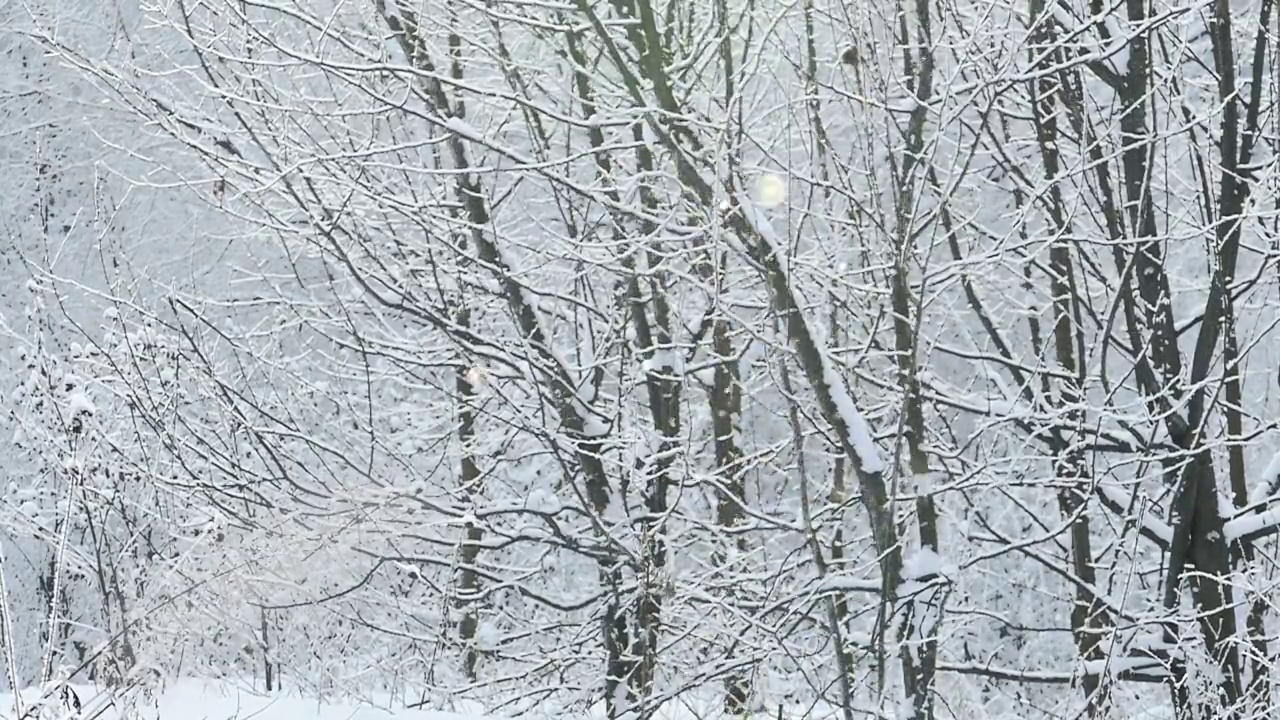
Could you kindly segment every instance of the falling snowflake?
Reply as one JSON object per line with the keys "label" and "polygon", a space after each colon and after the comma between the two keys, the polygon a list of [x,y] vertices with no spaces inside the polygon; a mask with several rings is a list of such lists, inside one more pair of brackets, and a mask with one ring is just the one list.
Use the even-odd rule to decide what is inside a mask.
{"label": "falling snowflake", "polygon": [[785,181],[775,174],[767,173],[760,176],[757,182],[757,203],[766,208],[774,208],[783,204],[786,198],[787,190]]}
{"label": "falling snowflake", "polygon": [[478,387],[484,383],[488,376],[488,371],[480,366],[475,366],[468,369],[465,374],[466,380],[472,387]]}

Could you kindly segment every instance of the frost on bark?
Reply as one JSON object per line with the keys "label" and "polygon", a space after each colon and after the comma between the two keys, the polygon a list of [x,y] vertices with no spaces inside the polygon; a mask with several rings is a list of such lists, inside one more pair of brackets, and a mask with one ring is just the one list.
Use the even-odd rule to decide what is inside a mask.
{"label": "frost on bark", "polygon": [[[721,534],[712,562],[723,571],[735,572],[747,550],[745,538],[737,529],[744,521],[745,489],[743,481],[743,453],[738,441],[739,433],[738,425],[742,409],[742,391],[738,359],[733,346],[730,322],[722,310],[714,307],[711,312],[712,358],[715,365],[711,390],[708,401],[714,436],[715,473],[718,485],[716,489],[716,523]],[[724,712],[729,715],[744,715],[748,713],[751,696],[751,685],[748,672],[734,669],[724,679]],[[697,268],[704,282],[717,287],[712,302],[719,303],[721,298],[719,285],[723,279],[724,259],[722,255],[713,261],[709,257],[698,263]]]}
{"label": "frost on bark", "polygon": [[[377,241],[443,209],[422,228],[464,227],[466,251],[431,238],[447,257],[476,255],[460,284],[496,294],[515,322],[477,302],[476,327],[443,300],[422,337],[448,337],[463,359],[483,342],[509,361],[521,398],[483,421],[523,423],[512,435],[543,450],[583,502],[552,518],[580,535],[527,541],[598,565],[600,592],[580,608],[543,610],[578,647],[605,648],[608,713],[652,712],[662,657],[739,641],[727,627],[690,640],[674,631],[699,601],[748,612],[723,596],[664,595],[665,585],[691,577],[667,526],[710,528],[727,578],[747,532],[777,509],[743,506],[744,453],[778,441],[771,426],[738,435],[744,405],[733,348],[774,301],[809,385],[785,396],[800,427],[811,390],[840,455],[824,513],[843,507],[846,468],[870,516],[891,625],[872,640],[898,644],[873,672],[904,665],[904,713],[920,719],[945,710],[934,678],[974,675],[989,683],[1070,685],[1068,699],[1103,717],[1137,664],[1103,640],[1160,621],[1182,649],[1210,655],[1220,680],[1210,708],[1246,718],[1270,696],[1264,598],[1244,576],[1267,548],[1252,544],[1275,511],[1247,492],[1245,441],[1254,439],[1248,356],[1261,281],[1234,277],[1252,175],[1265,172],[1249,152],[1267,105],[1265,75],[1241,80],[1226,3],[1206,4],[1213,58],[1185,41],[1169,52],[1158,46],[1200,21],[1136,1],[1088,8],[1036,2],[1006,29],[987,17],[969,26],[952,7],[910,3],[872,22],[874,34],[839,65],[834,55],[847,29],[829,24],[829,4],[807,1],[778,12],[786,39],[773,46],[756,5],[581,1],[578,6],[469,4],[464,25],[423,15],[424,40],[407,1],[376,3],[409,62],[350,17],[310,28],[306,9],[266,17],[336,56],[294,52],[284,64],[216,59],[208,82],[234,110],[176,111],[226,133],[255,158],[250,135],[275,133],[283,170],[259,196],[303,210],[308,244],[361,245],[367,275],[409,295]],[[943,510],[991,514],[995,525],[1029,524],[1006,535],[950,536],[984,558],[952,581],[960,592],[1005,601],[1036,560],[1064,583],[1052,602],[1056,635],[1002,625],[1056,667],[1016,671],[954,664],[961,641],[937,644],[942,603],[924,594],[942,542],[936,517]],[[586,364],[627,388],[619,423],[637,441],[639,464],[619,470],[604,460],[598,383],[555,354],[567,307],[607,297],[610,349]],[[471,647],[482,598],[518,573],[481,583],[505,551],[496,520],[470,520],[446,540],[458,613],[446,627]],[[736,184],[748,173],[736,155],[783,158],[807,197],[784,211],[803,250],[793,258]],[[685,308],[701,303],[706,277],[688,277],[687,258],[722,240],[747,256],[768,285],[735,282],[706,314],[710,351],[687,342]],[[444,474],[460,505],[499,515],[480,490],[475,389],[463,368],[451,369],[457,424],[443,432],[461,448]],[[406,127],[387,132],[395,144],[428,144],[448,160],[400,198],[380,164],[417,168],[415,152],[375,147],[366,154],[334,148],[362,142],[364,112]],[[832,363],[841,330],[818,327],[854,284],[888,306],[883,322],[844,309],[848,344],[866,344],[871,362],[896,361],[895,378]],[[883,464],[845,379],[853,371],[878,384],[875,408],[900,413],[894,461]],[[349,127],[305,120],[315,77],[361,93],[402,92],[355,109]],[[800,293],[816,276],[789,277],[832,243],[848,258],[850,237],[874,225],[859,271],[815,273],[829,300],[808,304]],[[1113,497],[1116,481],[1139,487],[1162,465],[1175,512],[1140,518]],[[714,518],[691,518],[676,504],[684,467],[714,464]],[[1200,276],[1185,269],[1197,212],[1214,281],[1203,318],[1179,295]],[[1164,593],[1119,595],[1117,560],[1142,563],[1143,582],[1168,553]],[[725,711],[745,714],[752,672],[734,667],[699,679],[725,691]],[[717,364],[707,400],[690,403],[679,356],[711,355]],[[837,529],[831,545],[809,550],[846,568],[872,556]],[[1191,713],[1186,668],[1166,652],[1164,674],[1184,715]],[[836,599],[832,637],[858,628],[860,604],[848,593]],[[433,65],[431,55],[457,57],[457,31],[474,34],[476,66]],[[580,262],[584,292],[528,284]],[[984,373],[1010,378],[1018,396],[983,408]],[[1191,91],[1178,85],[1179,68],[1202,62],[1216,68]],[[878,139],[856,137],[841,109],[861,106]],[[944,236],[954,262],[935,270],[929,240]],[[824,632],[820,621],[778,644],[786,652]],[[282,81],[275,103],[235,85]],[[993,54],[956,40],[1017,36]],[[1016,570],[992,591],[980,561]],[[780,44],[784,82],[759,71]],[[349,187],[357,196],[339,225],[328,223]],[[1054,515],[1052,535],[1033,548],[1034,524]],[[953,319],[947,308],[962,292],[975,314]],[[207,30],[221,39],[241,30],[220,16]],[[385,202],[411,218],[368,221]],[[814,427],[793,428],[801,464]],[[956,170],[970,141],[981,172]],[[556,194],[556,216],[522,207]],[[532,255],[552,269],[526,275],[519,262]],[[782,586],[808,572],[768,567]],[[887,485],[900,463],[904,504]],[[715,437],[679,437],[707,420]],[[840,642],[843,682],[856,653]],[[986,634],[974,641],[979,656],[1001,642]],[[933,488],[939,468],[965,480]],[[150,118],[160,126],[183,123],[165,109]],[[948,609],[948,623],[973,609],[960,602]],[[474,678],[476,654],[469,648],[461,665]],[[586,643],[575,624],[599,621]],[[791,34],[804,12],[804,49]],[[1254,57],[1266,57],[1265,32],[1259,32]],[[518,49],[514,61],[498,41],[505,35]],[[1231,614],[1248,593],[1253,612]],[[1196,614],[1182,620],[1188,588]],[[1179,55],[1151,70],[1160,51]],[[690,452],[702,440],[715,459]],[[1166,180],[1191,167],[1196,178]],[[1122,516],[1107,523],[1100,504]]]}
{"label": "frost on bark", "polygon": [[452,129],[448,132],[447,145],[458,178],[456,194],[467,216],[470,239],[477,251],[479,259],[499,281],[507,304],[535,358],[537,371],[549,387],[564,429],[571,442],[590,504],[599,513],[609,506],[610,490],[601,454],[604,439],[600,434],[600,419],[579,391],[579,383],[553,350],[534,304],[507,264],[494,238],[489,235],[490,217],[485,192],[476,173],[469,172],[472,168],[465,137],[457,131],[467,126],[459,120],[442,84],[433,77],[437,70],[430,58],[428,47],[416,34],[417,25],[413,15],[401,6],[398,14],[382,13],[387,25],[402,45],[404,51],[427,74],[423,82],[441,120]]}
{"label": "frost on bark", "polygon": [[[909,29],[905,22],[900,24],[899,39],[904,48],[903,58],[908,90],[915,98],[908,122],[894,201],[896,230],[891,286],[895,347],[899,387],[902,397],[900,432],[905,437],[909,468],[916,483],[916,512],[921,558],[940,559],[938,514],[932,490],[932,473],[927,455],[923,403],[918,375],[920,329],[922,322],[922,299],[912,296],[911,267],[915,260],[914,221],[918,197],[917,186],[923,186],[926,175],[925,136],[930,103],[933,99],[934,65],[931,8],[926,0],[915,3],[915,25]],[[941,581],[935,568],[919,568],[906,579],[921,589],[906,601],[902,656],[905,691],[917,720],[930,720],[934,715],[934,687],[944,591],[926,586]],[[922,296],[925,290],[923,283],[917,292]]]}
{"label": "frost on bark", "polygon": [[[861,499],[869,514],[874,544],[878,552],[887,618],[892,612],[902,576],[902,554],[884,475],[885,467],[866,422],[829,355],[824,338],[816,335],[798,300],[799,289],[793,286],[786,272],[780,243],[767,219],[744,195],[735,192],[722,220],[741,248],[763,271],[773,303],[784,320],[787,333],[798,354],[799,363],[814,392],[824,420],[830,424],[860,483]],[[701,175],[689,157],[704,150],[695,136],[676,122],[663,126],[651,116],[644,121],[674,157],[676,176],[705,209],[717,208],[716,191]],[[682,114],[659,64],[645,68],[661,109],[675,118]],[[578,6],[600,36],[607,36],[602,20],[581,1]],[[629,91],[640,101],[639,82],[632,78],[627,83]],[[616,55],[614,65],[625,72],[625,63]],[[641,26],[648,26],[641,11]],[[847,673],[842,673],[842,682],[848,682]]]}
{"label": "frost on bark", "polygon": [[644,458],[639,463],[643,478],[643,507],[640,525],[641,542],[639,594],[636,603],[636,632],[630,652],[636,663],[629,685],[641,703],[639,717],[647,718],[655,711],[648,701],[654,689],[662,624],[662,604],[667,572],[668,554],[664,523],[668,510],[668,495],[675,482],[673,469],[681,448],[681,405],[683,393],[683,379],[676,366],[676,351],[671,331],[672,323],[663,285],[664,273],[650,270],[648,293],[651,303],[643,302],[638,278],[633,275],[631,282],[631,317],[640,356],[643,360],[646,391],[652,430],[657,436],[656,447],[650,457]]}
{"label": "frost on bark", "polygon": [[[468,680],[475,681],[479,652],[475,644],[478,625],[478,610],[476,606],[480,589],[476,565],[480,553],[483,531],[473,514],[465,523],[464,534],[459,551],[456,597],[461,614],[458,627],[459,638],[463,645],[463,673]],[[460,487],[469,508],[474,509],[480,496],[481,473],[475,454],[475,431],[477,396],[474,382],[478,380],[475,369],[460,363],[455,378],[457,396],[458,440],[460,455]],[[470,312],[464,308],[457,313],[457,321],[460,327],[468,328],[470,324]]]}
{"label": "frost on bark", "polygon": [[[1061,96],[1062,78],[1052,69],[1065,65],[1062,50],[1058,45],[1056,23],[1047,17],[1041,0],[1032,0],[1031,9],[1036,22],[1030,53],[1039,59],[1040,79],[1031,82],[1032,115],[1046,180],[1050,183],[1048,211],[1056,237],[1050,249],[1050,279],[1052,314],[1052,353],[1062,377],[1055,380],[1041,374],[1042,394],[1052,402],[1060,420],[1048,440],[1053,448],[1054,475],[1061,481],[1056,494],[1062,519],[1069,524],[1070,556],[1076,583],[1070,619],[1079,657],[1086,667],[1106,658],[1102,635],[1112,622],[1109,612],[1096,595],[1097,579],[1094,565],[1087,500],[1090,496],[1087,460],[1082,447],[1087,431],[1083,402],[1084,370],[1081,364],[1084,353],[1080,324],[1079,290],[1076,283],[1069,241],[1073,230],[1058,182],[1061,170],[1058,117],[1064,105]],[[1081,683],[1090,717],[1104,717],[1109,704],[1110,684],[1103,674],[1083,673]],[[1032,317],[1031,334],[1038,356],[1049,355],[1050,349],[1043,348],[1038,320]]]}
{"label": "frost on bark", "polygon": [[[859,481],[862,502],[868,513],[881,576],[881,617],[878,623],[880,633],[887,633],[889,621],[897,616],[900,584],[903,579],[903,553],[884,474],[886,468],[864,417],[858,409],[845,381],[833,363],[825,340],[801,310],[806,305],[787,272],[780,240],[775,234],[768,218],[743,196],[727,220],[742,240],[748,254],[764,270],[772,299],[784,323],[786,334],[796,351],[799,364],[815,395],[824,420],[831,426]],[[846,720],[852,717],[850,682],[851,667],[839,667]],[[918,689],[918,675],[907,677],[920,666],[904,666],[903,686]],[[838,647],[837,656],[842,666],[850,663],[845,650]],[[814,554],[820,573],[826,573],[825,561],[818,552]],[[829,609],[833,623],[839,623],[833,604]],[[830,628],[839,642],[840,630],[834,626]]]}
{"label": "frost on bark", "polygon": [[[717,316],[712,327],[714,357],[717,363],[714,373],[710,405],[714,434],[715,460],[716,472],[721,487],[717,493],[716,519],[723,535],[722,542],[732,546],[740,559],[746,552],[745,538],[734,531],[744,520],[745,489],[742,479],[742,452],[737,442],[737,425],[742,405],[741,389],[737,359],[733,347],[727,320]],[[749,679],[744,673],[733,670],[724,682],[725,694],[724,711],[731,715],[747,714],[751,690]],[[728,564],[722,553],[718,563],[723,566]]]}
{"label": "frost on bark", "polygon": [[[1216,666],[1216,697],[1203,700],[1224,718],[1240,718],[1247,701],[1260,702],[1261,686],[1250,681],[1241,656],[1245,636],[1261,632],[1261,621],[1250,619],[1238,628],[1232,583],[1233,556],[1225,538],[1223,512],[1208,430],[1211,404],[1209,377],[1230,309],[1229,279],[1234,276],[1245,207],[1253,185],[1250,175],[1239,170],[1250,165],[1257,132],[1269,20],[1273,3],[1263,2],[1253,48],[1252,85],[1242,118],[1230,10],[1227,2],[1214,3],[1208,22],[1219,98],[1223,108],[1218,150],[1221,161],[1220,185],[1216,199],[1208,184],[1208,164],[1192,142],[1192,159],[1201,179],[1199,201],[1213,219],[1212,275],[1205,312],[1194,341],[1190,368],[1183,364],[1173,312],[1173,295],[1154,200],[1158,190],[1153,179],[1154,123],[1148,116],[1155,53],[1163,51],[1145,31],[1127,38],[1127,65],[1119,75],[1095,64],[1085,64],[1120,100],[1121,187],[1118,192],[1092,126],[1084,119],[1087,105],[1081,81],[1065,71],[1058,72],[1073,131],[1087,149],[1120,283],[1117,293],[1119,314],[1134,356],[1134,374],[1151,416],[1164,426],[1176,454],[1165,473],[1172,490],[1168,534],[1146,534],[1168,549],[1161,604],[1171,616],[1179,610],[1185,582],[1189,586],[1204,646]],[[1167,678],[1179,717],[1192,717],[1201,701],[1192,701],[1183,668],[1171,665]],[[1124,17],[1135,28],[1153,21],[1150,6],[1141,0],[1126,0]],[[1170,618],[1164,625],[1166,643],[1177,644],[1183,630]],[[1109,31],[1099,22],[1097,31],[1109,40]]]}
{"label": "frost on bark", "polygon": [[[1253,183],[1237,169],[1250,164],[1253,138],[1257,131],[1259,87],[1252,90],[1247,117],[1240,117],[1230,8],[1226,2],[1217,2],[1209,22],[1220,98],[1224,107],[1219,147],[1222,163],[1214,234],[1216,255],[1205,316],[1195,340],[1187,387],[1180,384],[1184,373],[1172,311],[1172,297],[1152,200],[1153,185],[1149,160],[1152,132],[1145,110],[1152,71],[1152,43],[1142,34],[1130,39],[1128,69],[1120,93],[1124,107],[1121,119],[1124,188],[1130,230],[1140,242],[1132,260],[1132,271],[1119,267],[1140,300],[1136,309],[1126,306],[1126,321],[1132,338],[1149,341],[1151,349],[1143,386],[1151,404],[1165,416],[1169,436],[1186,456],[1177,470],[1171,512],[1173,532],[1164,582],[1163,607],[1172,614],[1179,606],[1184,580],[1189,584],[1193,601],[1199,610],[1199,626],[1207,651],[1217,666],[1217,703],[1224,718],[1239,718],[1249,690],[1241,660],[1243,628],[1237,626],[1230,550],[1225,539],[1219,489],[1207,433],[1210,407],[1207,384],[1220,338],[1240,239],[1243,210]],[[1264,82],[1261,56],[1266,44],[1266,28],[1272,5],[1269,1],[1261,7],[1262,23],[1257,31],[1252,83]],[[1127,18],[1138,25],[1150,19],[1150,7],[1139,0],[1126,0]],[[1186,399],[1185,413],[1169,404],[1171,398]]]}
{"label": "frost on bark", "polygon": [[[476,455],[476,424],[478,404],[477,383],[483,379],[477,368],[470,367],[464,356],[455,371],[455,384],[458,427],[458,446],[460,454],[460,487],[469,515],[464,525],[462,541],[459,548],[456,599],[459,611],[458,634],[463,647],[462,669],[464,677],[473,683],[476,679],[479,650],[476,645],[479,617],[477,604],[480,593],[479,573],[477,568],[484,532],[473,513],[483,498],[481,472]],[[455,31],[448,35],[449,76],[460,84],[464,79],[461,38]],[[459,292],[454,316],[455,326],[464,333],[472,332],[471,310],[464,293]],[[458,233],[459,271],[472,270],[467,233]],[[460,198],[473,222],[488,214],[468,204],[466,196]],[[457,17],[451,2],[449,8],[450,24],[456,27]],[[455,111],[460,120],[465,111],[458,103]],[[455,163],[460,161],[455,150]]]}
{"label": "frost on bark", "polygon": [[[498,281],[507,304],[534,359],[534,365],[555,404],[574,463],[573,467],[589,506],[598,521],[603,521],[611,499],[611,490],[602,456],[607,430],[592,404],[592,393],[580,391],[579,382],[553,350],[535,305],[508,265],[494,237],[489,235],[490,215],[485,192],[469,158],[466,133],[468,129],[435,73],[428,44],[418,33],[417,15],[402,5],[390,13],[384,0],[375,0],[379,13],[406,55],[424,74],[422,83],[439,122],[447,128],[447,148],[457,175],[457,196],[468,222],[469,238],[481,262]],[[599,573],[608,593],[601,622],[607,657],[606,698],[613,717],[619,710],[615,703],[628,692],[619,693],[619,682],[634,675],[629,654],[632,650],[626,610],[619,601],[622,583],[618,561],[603,553]]]}
{"label": "frost on bark", "polygon": [[[668,568],[665,520],[669,507],[669,492],[676,482],[673,473],[680,455],[684,382],[676,336],[676,324],[668,298],[671,277],[663,268],[664,250],[656,239],[658,227],[648,219],[637,222],[615,211],[611,219],[611,235],[623,252],[617,259],[622,269],[625,303],[635,341],[635,352],[641,362],[651,430],[656,438],[651,454],[637,464],[644,500],[639,526],[641,541],[638,596],[635,601],[635,629],[629,633],[623,608],[613,610],[617,617],[609,623],[607,702],[614,717],[639,701],[639,716],[647,717],[656,709],[649,705],[659,664],[658,652],[662,628],[662,601]],[[641,206],[651,218],[660,214],[652,182],[656,172],[654,153],[645,143],[642,121],[632,124],[635,164],[640,174],[638,193]],[[604,194],[616,207],[623,207],[623,200],[617,189],[617,173],[600,127],[592,123],[587,132],[598,178],[608,184]],[[598,117],[592,78],[580,69],[588,65],[578,39],[571,32],[565,36],[567,51],[580,68],[573,77],[578,102],[589,121]],[[662,50],[655,37],[632,26],[628,35],[647,64]],[[632,16],[649,17],[652,12],[645,1],[619,3],[618,8]],[[639,229],[641,250],[634,252],[628,249],[627,228]]]}

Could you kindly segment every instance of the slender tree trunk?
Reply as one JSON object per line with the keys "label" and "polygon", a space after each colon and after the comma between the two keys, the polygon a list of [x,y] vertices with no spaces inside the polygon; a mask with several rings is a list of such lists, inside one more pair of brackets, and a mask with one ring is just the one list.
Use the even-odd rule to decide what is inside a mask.
{"label": "slender tree trunk", "polygon": [[[464,525],[464,535],[459,549],[456,600],[460,613],[458,633],[463,649],[462,669],[464,677],[471,681],[476,681],[479,652],[477,647],[479,580],[477,567],[484,531],[472,516]],[[460,460],[460,486],[469,509],[474,509],[482,497],[481,474],[475,453],[476,411],[478,404],[476,383],[482,380],[478,369],[461,362],[455,372],[455,382]],[[462,40],[456,30],[458,22],[453,2],[448,2],[447,7],[451,27],[447,40],[450,76],[460,83],[464,78]],[[457,327],[464,332],[471,331],[471,312],[466,300],[460,292],[454,317]],[[472,266],[467,235],[463,233],[458,240],[461,272]],[[454,105],[453,113],[459,118],[465,118],[465,107],[459,102]],[[471,214],[473,222],[481,217],[473,203]]]}
{"label": "slender tree trunk", "polygon": [[[578,381],[552,350],[552,345],[535,304],[527,296],[527,291],[509,267],[495,237],[490,237],[490,208],[479,176],[473,173],[466,140],[457,132],[449,131],[445,144],[457,175],[456,195],[468,222],[468,235],[479,259],[498,282],[524,343],[536,360],[534,364],[551,397],[570,456],[569,476],[579,483],[594,516],[602,522],[610,505],[612,492],[603,456],[606,437],[597,433],[600,417],[591,401],[583,401]],[[451,101],[443,83],[439,82],[429,43],[419,33],[418,15],[402,4],[390,11],[385,0],[375,0],[375,9],[407,57],[423,72],[420,80],[432,110],[440,120],[461,119],[461,107]],[[622,585],[620,561],[607,552],[599,561],[599,580],[609,591],[602,619],[603,640],[608,657],[606,695],[611,717],[618,715],[618,679],[631,676],[627,654],[630,644],[626,617],[618,603]],[[455,66],[455,81],[461,69]]]}
{"label": "slender tree trunk", "polygon": [[270,640],[268,632],[268,626],[267,611],[265,607],[259,607],[260,621],[260,648],[262,652],[264,675],[265,690],[269,693],[275,691],[275,686],[274,667],[271,661]]}
{"label": "slender tree trunk", "polygon": [[[928,104],[932,100],[933,68],[931,9],[927,0],[919,0],[915,5],[914,37],[908,27],[905,12],[899,16],[904,68],[908,91],[916,95],[915,107],[910,115],[895,196],[895,243],[891,287],[898,380],[902,396],[902,429],[906,439],[908,463],[914,482],[915,505],[921,552],[939,557],[938,516],[931,485],[932,475],[924,448],[925,434],[922,402],[916,367],[920,303],[913,303],[910,267],[914,259],[913,222],[918,194],[915,187],[928,177],[924,152]],[[938,631],[942,613],[940,593],[935,590],[910,599],[903,631],[902,659],[905,689],[917,720],[931,720],[934,714],[933,691],[938,649]],[[938,577],[902,578],[931,583]]]}
{"label": "slender tree trunk", "polygon": [[[1228,293],[1224,298],[1227,302],[1224,318],[1223,362],[1226,368],[1225,390],[1229,472],[1233,503],[1236,509],[1243,509],[1249,504],[1244,455],[1243,401],[1242,384],[1239,370],[1240,358],[1233,304]],[[1268,708],[1274,682],[1271,676],[1270,665],[1271,658],[1266,637],[1265,618],[1268,603],[1264,597],[1257,597],[1250,604],[1246,622],[1250,645],[1243,659],[1247,695],[1250,708],[1258,712]],[[1256,554],[1252,542],[1242,539],[1231,547],[1234,564],[1246,573],[1252,565]]]}
{"label": "slender tree trunk", "polygon": [[[1072,233],[1058,180],[1061,171],[1058,119],[1062,92],[1060,76],[1050,70],[1063,64],[1055,21],[1045,15],[1044,0],[1030,0],[1035,27],[1030,53],[1041,58],[1042,75],[1031,83],[1033,122],[1049,188],[1049,212],[1056,236],[1050,250],[1053,353],[1062,375],[1070,377],[1057,381],[1058,393],[1052,392],[1048,375],[1042,375],[1043,396],[1050,399],[1064,419],[1051,439],[1055,454],[1054,475],[1061,481],[1057,495],[1059,509],[1065,521],[1070,523],[1070,548],[1073,574],[1081,581],[1075,588],[1071,616],[1072,632],[1082,661],[1100,661],[1106,653],[1101,644],[1102,633],[1112,622],[1091,588],[1097,587],[1090,536],[1089,516],[1085,511],[1089,495],[1087,463],[1081,446],[1086,436],[1083,402],[1084,370],[1076,355],[1083,357],[1083,339],[1079,334],[1080,311],[1069,242]],[[1105,716],[1111,691],[1102,674],[1085,673],[1081,679],[1090,718]],[[1038,327],[1033,324],[1032,335],[1040,346]]]}
{"label": "slender tree trunk", "polygon": [[[847,501],[847,487],[846,482],[847,460],[837,447],[832,469],[832,481],[829,501],[833,507],[842,509],[838,514],[830,545],[830,563],[837,573],[845,569],[846,554],[844,528],[845,514],[843,510]],[[848,628],[850,615],[848,597],[841,595],[835,599],[835,614],[841,628]],[[837,313],[833,302],[830,317],[830,331],[833,344],[838,346],[841,342],[842,334],[837,318]]]}
{"label": "slender tree trunk", "polygon": [[[729,332],[729,323],[721,316],[712,321],[713,349],[716,361],[710,407],[715,437],[714,441],[717,476],[722,487],[717,494],[717,522],[725,536],[720,541],[733,546],[739,559],[746,551],[745,541],[741,535],[734,534],[734,529],[743,522],[745,495],[741,466],[742,454],[737,442],[737,424],[741,411],[742,400],[738,365]],[[725,693],[724,712],[730,715],[744,715],[749,711],[750,683],[746,674],[735,670],[724,681]],[[716,561],[721,568],[728,564],[723,553],[719,551]]]}
{"label": "slender tree trunk", "polygon": [[[459,638],[464,647],[463,672],[467,680],[475,681],[479,654],[475,642],[478,627],[477,598],[479,591],[479,580],[476,567],[483,537],[483,530],[475,520],[468,520],[464,528],[464,537],[459,551],[456,601],[461,611],[458,628]],[[458,397],[458,438],[461,455],[461,487],[468,505],[474,508],[481,494],[480,471],[475,454],[476,389],[474,385],[475,370],[460,364],[456,372],[455,384]],[[464,307],[455,314],[459,327],[470,329],[470,311]]]}

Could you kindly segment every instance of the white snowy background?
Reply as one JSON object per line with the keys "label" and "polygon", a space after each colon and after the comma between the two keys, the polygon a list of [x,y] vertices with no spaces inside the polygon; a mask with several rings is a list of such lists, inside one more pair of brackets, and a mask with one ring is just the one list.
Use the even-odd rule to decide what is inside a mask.
{"label": "white snowy background", "polygon": [[0,0],[0,683],[0,717],[350,719],[569,718],[627,720],[718,718],[1273,718],[1280,497],[1280,116],[1272,2],[887,2],[712,0],[113,0]]}

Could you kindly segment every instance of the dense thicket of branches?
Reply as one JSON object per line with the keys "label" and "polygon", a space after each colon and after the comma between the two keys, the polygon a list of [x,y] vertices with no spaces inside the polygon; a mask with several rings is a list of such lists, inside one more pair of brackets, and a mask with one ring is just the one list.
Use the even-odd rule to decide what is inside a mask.
{"label": "dense thicket of branches", "polygon": [[[544,2],[176,0],[64,32],[58,14],[15,19],[15,48],[77,87],[101,129],[93,188],[58,186],[77,159],[47,160],[49,133],[86,127],[50,114],[65,97],[15,90],[5,117],[35,165],[7,256],[27,279],[2,317],[15,344],[13,497],[3,512],[8,615],[41,632],[40,650],[9,639],[10,682],[52,681],[56,663],[120,683],[141,673],[233,672],[330,693],[393,689],[428,703],[458,693],[504,708],[604,706],[610,718],[647,718],[677,701],[732,715],[766,712],[912,717],[1091,717],[1266,718],[1275,706],[1275,529],[1280,526],[1280,454],[1276,448],[1280,185],[1272,0],[1175,5],[1141,0],[1005,4],[632,0]],[[139,196],[178,205],[194,222],[157,235],[212,275],[175,284],[139,253],[107,241],[139,237]],[[98,228],[76,242],[99,253],[93,280],[55,261],[80,226],[43,212],[55,200]],[[17,571],[10,544],[33,558]]]}

